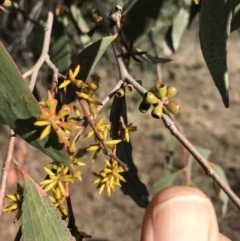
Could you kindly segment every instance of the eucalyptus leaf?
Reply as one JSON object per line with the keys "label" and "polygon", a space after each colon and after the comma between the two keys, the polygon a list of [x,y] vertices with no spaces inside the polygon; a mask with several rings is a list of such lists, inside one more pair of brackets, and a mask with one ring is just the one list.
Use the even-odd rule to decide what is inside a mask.
{"label": "eucalyptus leaf", "polygon": [[51,38],[50,50],[49,53],[51,60],[59,70],[61,72],[59,73],[64,73],[67,69],[71,62],[70,49],[69,40],[66,32],[66,28],[63,23],[63,21],[61,21],[57,18],[55,18],[54,21]]}
{"label": "eucalyptus leaf", "polygon": [[[113,41],[116,39],[117,35],[112,35],[114,36],[105,37],[89,45],[80,52],[79,54],[73,61],[69,68],[70,69],[74,70],[78,64],[79,66],[80,64],[80,72],[77,74],[76,79],[82,80],[85,82],[88,78],[92,72],[98,62],[108,47],[111,43]],[[65,98],[64,102],[67,103],[73,102],[75,99],[75,89],[71,88],[71,86],[69,86]]]}
{"label": "eucalyptus leaf", "polygon": [[24,241],[73,241],[75,240],[71,235],[66,222],[62,220],[59,212],[46,194],[38,184],[27,174],[25,170],[20,168],[23,175],[24,181],[24,198],[22,206],[22,233]]}
{"label": "eucalyptus leaf", "polygon": [[190,15],[190,9],[193,2],[192,0],[186,0],[185,2],[185,6],[180,9],[177,15],[174,19],[172,25],[172,42],[174,50],[175,51],[178,49],[180,41],[184,31],[186,28],[188,24]]}
{"label": "eucalyptus leaf", "polygon": [[70,8],[70,12],[72,16],[72,17],[74,20],[79,29],[82,33],[88,33],[89,29],[90,30],[87,23],[83,17],[80,10],[75,4],[71,4]]}
{"label": "eucalyptus leaf", "polygon": [[228,79],[227,58],[227,40],[230,33],[231,25],[231,21],[235,6],[235,0],[203,0],[201,9],[200,18],[200,40],[202,52],[207,65],[212,76],[215,84],[219,91],[221,95],[224,104],[226,108],[229,107],[229,83]]}
{"label": "eucalyptus leaf", "polygon": [[98,62],[108,47],[111,43],[113,41],[116,39],[117,35],[112,35],[114,36],[105,37],[95,42],[88,46],[84,49],[79,54],[73,61],[69,68],[74,70],[76,66],[80,64],[81,69],[79,73],[76,78],[76,79],[80,79],[84,81],[86,81],[95,67]]}
{"label": "eucalyptus leaf", "polygon": [[59,144],[56,134],[53,132],[47,137],[42,140],[38,139],[41,133],[42,129],[33,125],[37,118],[40,113],[40,109],[36,101],[22,77],[17,67],[8,53],[0,41],[0,81],[1,85],[0,92],[0,123],[5,124],[9,126],[20,136],[26,141],[43,152],[55,161],[64,163],[67,166],[70,162],[67,153],[63,149],[63,145]]}
{"label": "eucalyptus leaf", "polygon": [[[149,198],[149,194],[147,189],[145,185],[140,180],[138,176],[138,172],[132,156],[132,144],[124,141],[117,144],[117,156],[125,163],[126,163],[129,169],[128,171],[123,173],[124,178],[126,179],[126,183],[121,183],[122,186],[121,189],[125,195],[129,195],[137,204],[139,206],[145,208],[148,204]],[[111,109],[110,120],[112,124],[111,137],[114,139],[118,139],[119,120],[121,114],[122,115],[125,123],[127,123],[126,106],[125,97],[119,98],[115,97]]]}
{"label": "eucalyptus leaf", "polygon": [[177,172],[169,174],[168,174],[154,183],[153,186],[154,191],[156,192],[161,190],[172,185],[177,177],[183,172],[181,172],[177,171]]}
{"label": "eucalyptus leaf", "polygon": [[155,57],[147,53],[146,53],[142,55],[138,55],[137,58],[144,62],[154,64],[162,63],[166,63],[172,61],[171,59],[167,59],[163,58]]}

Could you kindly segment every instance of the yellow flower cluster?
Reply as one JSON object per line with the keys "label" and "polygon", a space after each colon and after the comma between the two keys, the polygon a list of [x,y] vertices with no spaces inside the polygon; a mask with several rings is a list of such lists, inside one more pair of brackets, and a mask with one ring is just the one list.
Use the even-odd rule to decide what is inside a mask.
{"label": "yellow flower cluster", "polygon": [[92,184],[98,184],[97,188],[99,189],[99,195],[102,193],[105,187],[108,195],[109,197],[111,194],[111,192],[115,190],[115,186],[117,186],[121,187],[120,181],[126,182],[126,181],[119,173],[125,172],[121,166],[119,166],[116,160],[112,161],[105,159],[106,169],[105,167],[102,171],[93,173],[96,177],[98,177],[94,182],[93,180]]}
{"label": "yellow flower cluster", "polygon": [[40,136],[40,139],[42,139],[49,135],[52,129],[57,133],[59,143],[64,143],[68,148],[71,144],[70,143],[69,137],[70,139],[70,133],[75,131],[79,129],[81,127],[77,125],[77,124],[76,120],[70,119],[67,121],[61,121],[61,119],[70,114],[72,110],[73,106],[73,103],[68,104],[64,104],[58,113],[56,113],[56,110],[58,102],[51,94],[49,90],[48,93],[48,99],[44,102],[40,102],[40,112],[41,112],[38,118],[39,120],[34,123],[34,125],[39,126],[46,126],[44,130],[42,132]]}

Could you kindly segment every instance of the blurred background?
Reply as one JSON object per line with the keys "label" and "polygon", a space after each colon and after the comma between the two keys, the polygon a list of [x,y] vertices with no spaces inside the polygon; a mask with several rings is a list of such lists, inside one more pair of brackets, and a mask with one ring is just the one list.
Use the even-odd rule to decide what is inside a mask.
{"label": "blurred background", "polygon": [[[175,117],[175,121],[192,144],[203,151],[208,153],[208,159],[211,163],[219,165],[230,186],[239,197],[240,168],[239,164],[240,144],[240,127],[239,116],[240,112],[239,83],[240,74],[239,57],[240,49],[239,32],[235,31],[230,35],[228,45],[228,61],[230,84],[230,108],[225,109],[220,96],[213,82],[202,56],[199,41],[199,7],[190,1],[183,6],[183,1],[168,1],[168,4],[176,4],[178,8],[171,18],[162,20],[159,16],[155,18],[154,27],[150,23],[151,31],[144,29],[133,34],[136,39],[134,47],[150,53],[153,57],[170,58],[171,62],[159,65],[161,71],[157,73],[157,65],[145,62],[131,61],[129,72],[136,79],[141,79],[144,87],[150,90],[157,82],[159,73],[161,73],[163,83],[175,86],[178,90],[178,94],[173,99],[181,103],[181,110]],[[145,208],[139,207],[129,196],[122,193],[121,189],[117,189],[109,199],[104,192],[100,197],[95,187],[89,184],[95,179],[90,172],[99,170],[104,166],[100,158],[94,165],[90,165],[90,154],[82,159],[89,165],[81,169],[83,182],[75,183],[71,188],[73,206],[77,224],[80,230],[92,235],[94,241],[107,241],[120,240],[131,241],[140,239],[141,225]],[[151,198],[159,188],[156,183],[166,175],[166,157],[172,144],[171,168],[170,172],[174,173],[184,167],[184,160],[189,160],[189,156],[178,142],[174,143],[170,133],[164,126],[161,120],[152,119],[150,113],[142,114],[137,110],[142,97],[135,91],[126,96],[127,102],[128,121],[138,127],[138,131],[131,134],[132,152],[133,159],[138,171],[139,180],[145,184]],[[15,61],[22,73],[31,68],[41,53],[45,23],[47,16],[47,1],[20,0],[13,3],[8,9],[9,13],[0,12],[0,39]],[[89,13],[95,8],[93,1],[60,1],[55,4],[55,18],[51,41],[50,57],[59,69],[61,73],[65,74],[71,62],[84,47],[106,34],[102,28],[96,30],[93,36],[89,37],[88,32],[94,28],[96,24],[89,22]],[[210,179],[193,159],[191,169],[191,185],[199,188],[211,198],[216,210],[221,232],[233,240],[240,240],[240,233],[239,210],[225,198],[221,197]],[[43,165],[51,161],[48,157],[36,149],[23,142],[19,138],[16,144],[15,156],[24,164],[35,181],[39,182],[44,178]],[[95,69],[101,78],[100,87],[96,95],[98,100],[102,100],[111,89],[118,82],[118,70],[110,47]],[[171,45],[167,37],[175,19],[181,9],[187,9],[189,14],[184,28],[181,35],[177,38],[179,43]],[[3,213],[0,224],[1,240],[13,240],[18,229],[19,222],[13,225],[14,213],[9,214]],[[41,69],[34,93],[37,99],[45,99],[47,90],[51,81],[51,72],[45,64]],[[8,133],[8,127],[1,125],[0,134],[0,164],[2,165],[6,153]],[[8,192],[15,191],[17,182],[22,183],[21,177],[13,165],[9,174]],[[175,177],[170,184],[186,185],[186,179],[184,173]],[[127,1],[111,1],[104,3],[108,13],[117,4],[122,4]],[[101,112],[99,116],[104,115],[108,123],[110,111],[111,102]],[[190,26],[188,25],[191,11],[196,8],[196,15]],[[163,13],[168,6],[165,1],[158,1],[163,3],[158,10]],[[131,17],[128,25],[124,26],[127,36],[131,23]],[[80,140],[79,146],[87,147],[87,142]],[[74,11],[78,11],[78,21],[74,17]],[[134,26],[142,26],[141,22],[137,22]],[[170,180],[166,181],[160,185],[167,184]]]}

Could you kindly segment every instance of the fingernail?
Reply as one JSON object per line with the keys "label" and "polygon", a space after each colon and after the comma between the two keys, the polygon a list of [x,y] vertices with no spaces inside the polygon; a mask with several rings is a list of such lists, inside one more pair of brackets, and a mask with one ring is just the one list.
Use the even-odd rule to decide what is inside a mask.
{"label": "fingernail", "polygon": [[209,199],[201,196],[195,195],[184,195],[182,196],[177,196],[165,201],[155,205],[153,208],[152,221],[153,241],[194,241],[216,241],[218,234],[218,227],[213,227],[215,215],[212,205]]}

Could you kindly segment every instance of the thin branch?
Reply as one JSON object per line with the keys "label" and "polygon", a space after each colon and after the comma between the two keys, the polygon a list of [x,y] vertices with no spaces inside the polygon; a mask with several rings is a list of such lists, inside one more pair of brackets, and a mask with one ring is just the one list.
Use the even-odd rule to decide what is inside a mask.
{"label": "thin branch", "polygon": [[123,162],[110,150],[108,148],[105,142],[100,135],[99,132],[96,127],[94,122],[87,112],[83,102],[80,98],[79,101],[79,102],[85,116],[89,124],[93,130],[97,138],[101,144],[101,145],[104,149],[107,155],[111,158],[115,160],[119,163],[120,167],[121,165],[126,172],[128,169],[127,165]]}
{"label": "thin branch", "polygon": [[4,163],[2,169],[1,183],[0,190],[0,216],[1,216],[3,208],[4,208],[6,187],[7,179],[10,166],[13,156],[14,147],[16,135],[12,129],[10,131],[10,135],[9,139],[8,146]]}
{"label": "thin branch", "polygon": [[43,5],[43,1],[37,1],[36,3],[31,10],[31,11],[28,16],[25,11],[19,8],[18,4],[14,2],[14,7],[18,7],[17,9],[25,16],[23,17],[27,17],[27,20],[25,24],[24,25],[21,35],[21,41],[24,47],[26,47],[26,40],[28,36],[32,31],[33,28],[35,24],[39,24],[37,21],[40,15]]}
{"label": "thin branch", "polygon": [[[208,163],[208,162],[192,145],[179,131],[172,120],[165,114],[163,114],[162,120],[166,126],[170,131],[194,157],[204,170],[208,176],[210,176],[219,186],[227,195],[232,202],[240,209],[240,200],[237,196],[225,182],[221,180],[221,179],[214,171]],[[120,78],[133,85],[135,89],[139,92],[139,94],[143,96],[147,91],[146,89],[139,85],[137,81],[129,74],[126,68],[123,60],[119,51],[119,46],[116,40],[112,44],[113,50],[117,61],[119,72]],[[95,3],[100,14],[103,18],[106,28],[111,36],[114,32],[109,26],[108,21],[100,0],[94,0]]]}
{"label": "thin branch", "polygon": [[14,241],[20,241],[21,239],[22,234],[21,229],[21,224],[16,235],[14,239]]}
{"label": "thin branch", "polygon": [[[101,100],[102,105],[99,105],[97,108],[99,112],[108,102],[115,94],[118,89],[120,88],[123,83],[122,79],[121,81],[120,79],[115,86],[113,88],[102,101]],[[72,142],[73,140],[74,144],[79,138],[81,136],[85,129],[88,125],[88,121],[86,120],[82,123],[81,127],[83,127],[77,132],[73,138]],[[93,116],[91,115],[88,116],[92,119],[93,119]]]}
{"label": "thin branch", "polygon": [[50,88],[54,91],[58,81],[59,71],[56,67],[51,61],[48,54],[49,50],[51,35],[53,23],[54,16],[53,12],[54,8],[54,2],[55,1],[51,0],[49,2],[49,9],[47,21],[45,31],[43,46],[41,55],[36,63],[30,70],[23,74],[24,79],[25,78],[31,75],[31,77],[29,85],[30,90],[33,91],[39,71],[44,62],[53,70],[53,81],[52,88]]}

